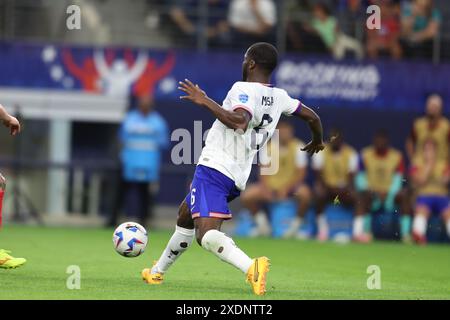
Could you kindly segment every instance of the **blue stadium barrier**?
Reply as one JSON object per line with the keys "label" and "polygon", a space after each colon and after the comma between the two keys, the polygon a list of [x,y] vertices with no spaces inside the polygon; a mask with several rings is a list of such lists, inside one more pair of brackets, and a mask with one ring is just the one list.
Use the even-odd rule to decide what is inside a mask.
{"label": "blue stadium barrier", "polygon": [[400,239],[399,222],[400,224],[400,215],[396,212],[387,212],[379,210],[371,214],[372,219],[371,223],[372,233],[375,238],[380,239],[392,240],[396,239],[396,240]]}
{"label": "blue stadium barrier", "polygon": [[[328,206],[325,212],[330,228],[329,232],[330,238],[332,238],[339,234],[340,235],[345,235],[351,238],[352,230],[352,220],[353,216],[352,211],[341,206]],[[280,237],[287,228],[290,222],[295,216],[297,208],[294,201],[288,200],[290,201],[276,202],[270,205],[269,208],[274,237]],[[311,208],[306,214],[304,223],[300,231],[306,235],[311,237],[316,235],[317,229],[314,212]]]}
{"label": "blue stadium barrier", "polygon": [[[376,239],[393,240],[400,240],[400,221],[401,215],[397,212],[393,212],[377,211],[372,213],[372,233]],[[450,242],[450,240],[446,234],[445,227],[440,216],[435,214],[430,217],[428,223],[427,234],[427,238],[428,242],[440,243],[445,242]]]}
{"label": "blue stadium barrier", "polygon": [[445,243],[449,243],[450,241],[446,233],[445,227],[441,217],[439,215],[433,214],[430,218],[428,222],[427,236],[427,240],[430,242]]}
{"label": "blue stadium barrier", "polygon": [[[291,220],[295,217],[297,208],[295,201],[291,200],[287,200],[288,201],[275,202],[269,205],[268,209],[270,220],[272,227],[272,236],[276,238],[281,237],[288,227]],[[341,206],[329,206],[325,211],[330,227],[330,237],[333,237],[339,234],[344,234],[349,237],[351,237],[352,227],[352,218],[353,216],[351,211]],[[236,225],[234,230],[234,234],[240,236],[249,236],[251,230],[254,226],[254,224],[250,214],[247,210],[241,210],[237,216]],[[317,229],[314,210],[310,209],[305,216],[305,221],[300,231],[306,235],[311,237],[316,235]]]}
{"label": "blue stadium barrier", "polygon": [[353,218],[353,214],[352,210],[339,205],[331,205],[326,208],[325,213],[329,226],[329,235],[330,239],[338,235],[346,235],[350,240],[352,236]]}
{"label": "blue stadium barrier", "polygon": [[233,232],[234,235],[244,237],[249,236],[251,230],[254,226],[254,224],[251,215],[249,211],[244,209],[240,211],[237,215],[235,228]]}
{"label": "blue stadium barrier", "polygon": [[[400,215],[396,212],[387,212],[380,210],[372,213],[371,226],[373,235],[376,239],[393,240],[400,240]],[[332,239],[338,236],[344,236],[350,239],[352,235],[352,228],[353,214],[352,210],[339,205],[331,205],[326,208],[325,213],[329,226],[329,237]],[[270,220],[272,227],[272,236],[276,238],[281,237],[288,227],[291,220],[295,217],[297,208],[295,201],[291,200],[276,202],[269,204],[268,209]],[[434,214],[429,221],[427,233],[427,238],[429,242],[444,243],[450,242],[441,218]],[[233,234],[239,236],[248,237],[254,225],[251,215],[247,210],[241,210],[238,214],[236,220],[236,224]],[[317,231],[314,212],[311,208],[307,213],[305,218],[305,222],[301,229],[304,234],[312,237],[316,235]]]}

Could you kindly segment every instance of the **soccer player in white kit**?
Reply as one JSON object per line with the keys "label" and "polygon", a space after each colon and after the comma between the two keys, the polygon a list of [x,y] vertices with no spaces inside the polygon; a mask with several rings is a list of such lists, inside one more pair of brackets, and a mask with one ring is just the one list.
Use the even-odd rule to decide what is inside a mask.
{"label": "soccer player in white kit", "polygon": [[209,110],[217,118],[209,132],[196,169],[189,193],[180,206],[175,231],[158,261],[153,266],[142,271],[142,277],[148,284],[161,284],[165,273],[169,268],[190,246],[195,236],[199,244],[205,249],[243,272],[256,295],[264,295],[266,286],[266,275],[269,270],[269,259],[265,256],[252,259],[239,249],[231,238],[220,231],[223,220],[231,219],[231,214],[227,203],[239,196],[240,191],[244,189],[250,173],[254,156],[273,134],[282,114],[296,116],[307,122],[312,133],[312,140],[302,150],[311,154],[321,151],[324,147],[321,121],[317,114],[297,100],[292,98],[283,90],[270,85],[270,78],[277,65],[278,55],[276,48],[269,43],[255,43],[245,53],[243,65],[243,81],[236,82],[228,93],[221,106],[207,96],[197,85],[186,79],[178,88],[187,94],[179,98],[189,100]]}

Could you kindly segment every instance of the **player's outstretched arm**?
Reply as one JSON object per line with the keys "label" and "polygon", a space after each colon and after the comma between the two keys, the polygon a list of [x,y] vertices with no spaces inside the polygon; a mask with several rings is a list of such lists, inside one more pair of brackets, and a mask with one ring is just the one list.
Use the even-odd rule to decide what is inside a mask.
{"label": "player's outstretched arm", "polygon": [[0,105],[0,120],[6,127],[10,129],[10,133],[11,135],[15,135],[20,132],[21,127],[19,121],[14,117],[9,114],[8,113],[2,105]]}
{"label": "player's outstretched arm", "polygon": [[295,115],[305,121],[308,125],[311,131],[312,135],[312,141],[310,142],[303,148],[300,150],[313,154],[318,152],[324,149],[323,135],[323,131],[321,121],[319,117],[313,110],[306,106],[302,104],[302,106],[299,111],[294,112],[294,116]]}
{"label": "player's outstretched arm", "polygon": [[180,99],[186,99],[206,108],[213,113],[216,118],[228,127],[235,130],[239,129],[243,131],[240,132],[245,132],[248,126],[251,116],[246,110],[241,109],[237,109],[233,111],[229,111],[224,109],[218,104],[213,100],[209,98],[206,94],[198,85],[194,84],[186,78],[185,81],[180,81],[178,89],[188,94],[184,96],[180,96]]}

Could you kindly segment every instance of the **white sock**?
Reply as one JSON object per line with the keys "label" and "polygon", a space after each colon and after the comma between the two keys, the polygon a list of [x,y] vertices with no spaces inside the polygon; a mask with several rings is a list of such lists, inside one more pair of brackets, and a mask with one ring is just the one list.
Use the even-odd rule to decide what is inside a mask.
{"label": "white sock", "polygon": [[254,220],[259,231],[260,231],[263,233],[270,233],[271,228],[270,225],[269,221],[266,214],[262,211],[258,211],[255,215]]}
{"label": "white sock", "polygon": [[252,263],[252,259],[247,256],[242,250],[238,248],[232,239],[223,233],[217,230],[208,230],[204,235],[201,242],[202,247],[207,250],[211,252],[224,261],[234,266],[239,269],[246,274]]}
{"label": "white sock", "polygon": [[324,214],[320,214],[317,219],[317,227],[318,225],[319,234],[324,233],[324,234],[328,234],[328,225],[327,220]]}
{"label": "white sock", "polygon": [[303,222],[303,219],[300,217],[296,216],[292,221],[291,223],[291,227],[294,229],[299,229],[301,226]]}
{"label": "white sock", "polygon": [[364,232],[364,216],[356,216],[353,221],[353,234],[356,236],[362,235]]}
{"label": "white sock", "polygon": [[448,237],[450,238],[450,220],[449,218],[446,222],[446,229]]}
{"label": "white sock", "polygon": [[423,236],[426,234],[427,223],[427,219],[422,215],[417,215],[414,217],[413,224],[413,232]]}
{"label": "white sock", "polygon": [[183,252],[186,251],[191,244],[194,238],[195,233],[194,229],[188,229],[176,226],[175,231],[158,261],[153,267],[151,271],[152,274],[157,273],[165,273],[168,269]]}
{"label": "white sock", "polygon": [[283,235],[283,238],[287,238],[295,236],[299,231],[299,229],[301,226],[303,222],[303,220],[301,217],[297,216],[291,221],[291,222],[286,230]]}

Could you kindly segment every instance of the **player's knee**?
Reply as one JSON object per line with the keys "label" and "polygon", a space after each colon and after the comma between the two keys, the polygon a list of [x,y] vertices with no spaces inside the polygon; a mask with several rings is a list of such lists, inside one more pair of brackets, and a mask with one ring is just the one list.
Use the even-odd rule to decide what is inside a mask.
{"label": "player's knee", "polygon": [[196,240],[199,245],[202,246],[202,241],[206,233],[211,230],[215,230],[213,229],[207,228],[203,228],[201,227],[196,229]]}
{"label": "player's knee", "polygon": [[428,217],[430,213],[430,208],[429,210],[428,206],[421,204],[417,204],[415,210],[414,215],[421,215],[427,217]]}
{"label": "player's knee", "polygon": [[253,187],[251,187],[244,192],[243,192],[241,196],[241,200],[244,205],[250,205],[255,202],[257,201],[258,193],[259,192],[255,192],[255,188]]}
{"label": "player's knee", "polygon": [[361,191],[363,192],[359,192],[356,197],[358,205],[365,210],[368,210],[371,204],[372,200],[370,192],[366,191]]}
{"label": "player's knee", "polygon": [[224,221],[218,218],[196,218],[194,222],[195,228],[195,232],[198,245],[202,245],[202,241],[205,234],[210,231],[212,230],[216,230],[216,231],[220,230],[221,224]]}
{"label": "player's knee", "polygon": [[444,210],[442,215],[445,222],[450,221],[450,207],[446,207],[448,208],[444,209]]}
{"label": "player's knee", "polygon": [[401,204],[407,201],[408,195],[407,190],[403,188],[397,193],[396,198],[396,202]]}
{"label": "player's knee", "polygon": [[244,192],[241,196],[241,201],[243,204],[245,206],[252,202],[252,198],[251,194],[247,193],[249,192]]}
{"label": "player's knee", "polygon": [[211,229],[204,233],[200,242],[200,245],[206,250],[213,252],[217,254],[221,254],[222,253],[224,249],[224,245],[228,246],[233,245],[234,245],[234,241],[219,230]]}
{"label": "player's knee", "polygon": [[301,185],[301,186],[297,188],[296,193],[295,193],[297,198],[302,201],[308,201],[311,199],[312,195],[310,188],[306,185]]}
{"label": "player's knee", "polygon": [[323,200],[326,196],[327,193],[325,187],[324,187],[321,185],[316,184],[314,187],[314,195],[317,200]]}
{"label": "player's knee", "polygon": [[208,234],[209,231],[215,231],[220,232],[216,229],[208,226],[197,226],[196,231],[196,239],[198,244],[203,247],[202,242],[203,241],[206,234]]}
{"label": "player's knee", "polygon": [[203,232],[200,232],[197,228],[196,233],[196,240],[198,244],[198,245],[202,246],[202,241],[204,234]]}

